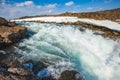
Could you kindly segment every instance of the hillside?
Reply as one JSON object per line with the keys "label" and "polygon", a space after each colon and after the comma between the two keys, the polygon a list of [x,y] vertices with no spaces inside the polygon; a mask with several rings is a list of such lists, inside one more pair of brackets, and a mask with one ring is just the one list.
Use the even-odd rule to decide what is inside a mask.
{"label": "hillside", "polygon": [[95,12],[91,12],[79,13],[72,13],[66,12],[68,13],[59,14],[59,16],[72,16],[80,18],[89,18],[101,20],[107,19],[108,20],[117,21],[115,20],[120,19],[120,8],[115,9],[109,10]]}
{"label": "hillside", "polygon": [[105,20],[105,19],[109,20],[116,21],[120,22],[118,19],[120,19],[120,8],[118,8],[116,9],[109,10],[94,12],[87,12],[77,13],[73,13],[67,12],[62,14],[54,15],[43,15],[29,16],[24,16],[19,18],[22,19],[29,18],[38,17],[51,16],[72,16],[80,18],[88,18],[100,20]]}

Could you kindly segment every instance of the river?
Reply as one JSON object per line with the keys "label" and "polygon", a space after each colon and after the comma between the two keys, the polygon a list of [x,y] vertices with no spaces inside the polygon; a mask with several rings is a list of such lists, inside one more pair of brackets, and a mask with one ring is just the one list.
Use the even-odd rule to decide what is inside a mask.
{"label": "river", "polygon": [[102,36],[95,34],[96,33],[88,29],[83,28],[79,26],[75,26],[58,24],[37,23],[31,22],[20,22],[17,24],[21,25],[26,26],[29,32],[29,38],[25,39],[21,42],[20,42],[18,46],[16,46],[16,50],[22,55],[20,58],[20,60],[25,60],[25,61],[29,60],[36,61],[44,61],[48,65],[47,69],[50,73],[52,75],[56,78],[60,77],[60,73],[66,70],[76,70],[82,74],[85,78],[87,80],[119,80],[120,78],[119,73],[120,75],[120,41],[118,40],[114,41],[111,39],[107,38],[103,38]]}

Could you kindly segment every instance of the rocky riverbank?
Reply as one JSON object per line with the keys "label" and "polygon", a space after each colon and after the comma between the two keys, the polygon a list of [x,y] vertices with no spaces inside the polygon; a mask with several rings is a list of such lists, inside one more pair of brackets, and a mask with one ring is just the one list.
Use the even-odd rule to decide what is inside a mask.
{"label": "rocky riverbank", "polygon": [[0,79],[3,80],[85,80],[83,76],[79,73],[77,71],[71,70],[72,71],[67,70],[62,72],[60,77],[58,79],[54,79],[49,73],[48,74],[46,69],[47,67],[44,63],[40,62],[35,62],[31,61],[21,62],[15,58],[17,54],[17,56],[18,56],[17,52],[16,54],[14,53],[7,53],[3,51],[0,51]]}
{"label": "rocky riverbank", "polygon": [[0,79],[3,80],[39,80],[33,73],[28,70],[28,68],[23,67],[21,63],[13,58],[14,57],[7,56],[3,57],[8,59],[2,59],[0,62]]}
{"label": "rocky riverbank", "polygon": [[[14,45],[13,44],[18,42],[22,39],[26,37],[27,30],[26,27],[22,26],[18,26],[17,24],[13,22],[9,22],[5,19],[4,18],[0,18],[0,80],[84,80],[83,76],[81,76],[81,74],[76,71],[69,71],[67,70],[62,72],[60,77],[58,79],[54,79],[50,74],[48,76],[46,71],[47,65],[45,65],[45,64],[41,62],[25,61],[22,62],[18,59],[21,55],[11,47],[9,48],[10,45]],[[17,47],[17,44],[16,45]]]}
{"label": "rocky riverbank", "polygon": [[27,28],[23,26],[19,26],[13,22],[9,22],[3,18],[0,18],[0,48],[3,48],[9,45],[17,42],[21,39],[25,37],[27,34]]}

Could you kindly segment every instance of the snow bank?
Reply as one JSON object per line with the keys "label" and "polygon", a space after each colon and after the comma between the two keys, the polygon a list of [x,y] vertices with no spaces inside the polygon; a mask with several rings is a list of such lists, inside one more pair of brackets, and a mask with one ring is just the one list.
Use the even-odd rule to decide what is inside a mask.
{"label": "snow bank", "polygon": [[65,22],[69,22],[73,23],[79,21],[85,23],[93,24],[96,25],[103,26],[110,29],[120,31],[120,24],[117,23],[109,20],[100,20],[90,19],[84,18],[70,17],[37,17],[35,18],[29,18],[23,19],[11,20],[11,22],[15,21],[19,22],[20,21],[37,21],[50,22],[54,22],[58,23]]}
{"label": "snow bank", "polygon": [[117,23],[109,20],[102,20],[88,19],[79,19],[80,22],[82,22],[96,25],[103,26],[110,29],[120,31],[120,24]]}
{"label": "snow bank", "polygon": [[51,22],[58,22],[56,23],[63,22],[74,22],[78,21],[78,18],[76,17],[38,17],[34,18],[29,18],[23,19],[11,20],[12,21],[38,21]]}

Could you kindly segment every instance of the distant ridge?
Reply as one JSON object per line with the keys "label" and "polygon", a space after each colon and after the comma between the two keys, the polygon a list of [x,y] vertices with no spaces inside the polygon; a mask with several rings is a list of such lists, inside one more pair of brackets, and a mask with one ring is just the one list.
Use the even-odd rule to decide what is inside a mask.
{"label": "distant ridge", "polygon": [[69,13],[69,12],[58,15],[61,16],[72,16],[80,18],[89,18],[101,20],[107,19],[108,20],[117,21],[115,20],[120,19],[120,8],[116,8],[118,9],[107,10],[94,12],[90,12],[76,13]]}
{"label": "distant ridge", "polygon": [[25,16],[19,18],[21,19],[28,18],[37,17],[50,16],[72,16],[80,18],[88,18],[100,20],[106,20],[104,19],[115,21],[119,19],[120,19],[120,8],[118,8],[116,9],[107,10],[94,12],[89,12],[75,13],[67,12],[62,14],[54,15],[43,15],[29,16]]}

